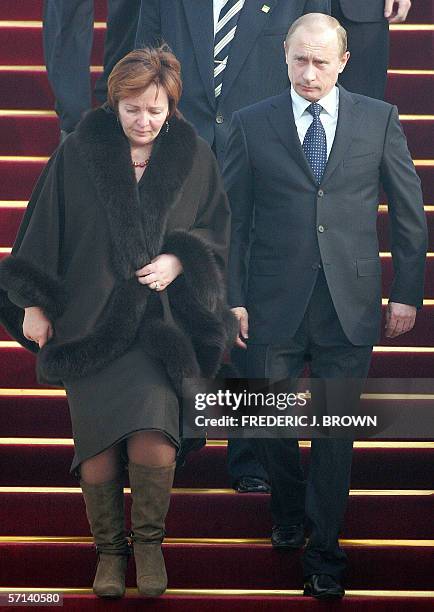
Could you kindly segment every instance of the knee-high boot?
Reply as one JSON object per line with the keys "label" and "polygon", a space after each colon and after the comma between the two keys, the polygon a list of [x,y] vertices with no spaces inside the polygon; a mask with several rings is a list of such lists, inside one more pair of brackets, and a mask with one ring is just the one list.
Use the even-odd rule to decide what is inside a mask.
{"label": "knee-high boot", "polygon": [[98,561],[96,573],[93,585],[93,592],[100,597],[114,598],[121,597],[125,594],[125,576],[130,548],[126,537],[124,505],[123,483],[119,480],[112,481],[96,485],[87,483],[81,480],[80,484],[83,492],[86,508],[86,512],[90,527],[96,546]]}
{"label": "knee-high boot", "polygon": [[133,546],[136,565],[138,591],[143,595],[156,596],[163,594],[167,587],[167,575],[161,547],[161,543],[165,534],[164,528],[166,515],[168,510],[176,463],[167,466],[157,467],[139,465],[129,462],[129,476],[132,495],[131,521]]}

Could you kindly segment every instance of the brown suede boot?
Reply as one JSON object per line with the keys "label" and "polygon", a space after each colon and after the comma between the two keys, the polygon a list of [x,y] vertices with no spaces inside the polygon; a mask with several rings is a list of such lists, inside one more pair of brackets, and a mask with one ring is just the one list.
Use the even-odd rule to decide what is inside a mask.
{"label": "brown suede boot", "polygon": [[140,593],[147,596],[157,596],[163,594],[167,587],[167,575],[161,547],[161,543],[165,535],[164,524],[169,505],[176,463],[167,466],[157,467],[143,466],[129,462],[129,476],[132,495],[131,521],[133,546],[136,565],[137,581],[137,586]]}
{"label": "brown suede boot", "polygon": [[83,492],[86,508],[86,513],[97,550],[98,562],[93,588],[94,593],[100,597],[109,598],[118,598],[123,596],[125,592],[125,576],[130,549],[126,535],[124,509],[123,483],[118,480],[95,485],[87,483],[81,480],[80,484]]}

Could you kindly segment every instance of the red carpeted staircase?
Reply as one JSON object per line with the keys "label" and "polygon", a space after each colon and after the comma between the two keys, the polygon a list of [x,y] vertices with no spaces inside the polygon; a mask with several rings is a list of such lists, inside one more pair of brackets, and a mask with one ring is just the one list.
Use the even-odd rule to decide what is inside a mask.
{"label": "red carpeted staircase", "polygon": [[[134,588],[133,563],[129,566],[127,596],[120,602],[99,601],[90,590],[95,561],[81,494],[69,472],[73,452],[70,423],[64,391],[38,386],[34,372],[34,357],[16,345],[0,327],[0,575],[0,610],[8,591],[64,592],[64,607],[77,610],[136,609],[183,612],[262,611],[334,609],[419,612],[434,608],[434,441],[366,441],[355,443],[352,488],[341,540],[350,560],[346,584],[348,595],[342,602],[327,605],[301,596],[300,556],[273,552],[269,540],[271,525],[267,495],[237,495],[230,487],[225,465],[225,442],[212,442],[192,456],[183,472],[178,475],[167,522],[167,537],[164,545],[169,575],[169,591],[157,600],[139,598]],[[8,255],[36,178],[58,142],[58,128],[43,62],[41,34],[42,0],[2,0],[0,7],[0,258]],[[391,37],[391,68],[386,99],[398,105],[413,157],[422,180],[430,236],[424,308],[412,333],[392,341],[383,340],[374,353],[371,375],[377,377],[434,377],[434,143],[433,34],[431,1],[414,2],[407,25],[393,27]],[[385,299],[393,275],[389,250],[387,209],[383,201],[378,218]],[[98,74],[104,33],[105,1],[97,0],[93,78]],[[397,396],[392,401],[432,414],[434,396],[416,392],[411,397]],[[309,443],[301,443],[304,463],[309,461]]]}

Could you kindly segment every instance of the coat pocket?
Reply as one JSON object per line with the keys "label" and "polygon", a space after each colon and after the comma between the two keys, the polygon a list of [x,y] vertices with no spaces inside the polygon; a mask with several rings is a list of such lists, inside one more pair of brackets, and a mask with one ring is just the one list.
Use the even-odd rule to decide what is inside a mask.
{"label": "coat pocket", "polygon": [[361,155],[354,156],[344,159],[343,164],[345,167],[356,166],[360,166],[371,165],[378,166],[379,162],[378,157],[376,152],[372,152]]}
{"label": "coat pocket", "polygon": [[368,258],[364,259],[360,259],[356,260],[357,272],[357,276],[359,277],[374,276],[381,275],[381,262],[380,258]]}

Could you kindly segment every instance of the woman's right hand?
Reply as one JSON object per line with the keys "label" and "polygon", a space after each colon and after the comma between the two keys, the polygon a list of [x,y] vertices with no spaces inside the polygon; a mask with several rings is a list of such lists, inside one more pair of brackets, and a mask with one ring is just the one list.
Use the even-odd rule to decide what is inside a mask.
{"label": "woman's right hand", "polygon": [[25,314],[23,324],[23,334],[27,339],[38,343],[40,349],[53,337],[53,328],[51,323],[44,313],[42,309],[38,307],[29,307],[25,309]]}

